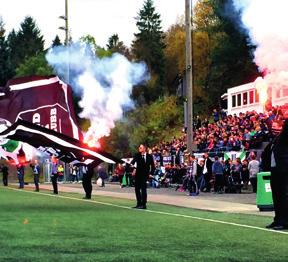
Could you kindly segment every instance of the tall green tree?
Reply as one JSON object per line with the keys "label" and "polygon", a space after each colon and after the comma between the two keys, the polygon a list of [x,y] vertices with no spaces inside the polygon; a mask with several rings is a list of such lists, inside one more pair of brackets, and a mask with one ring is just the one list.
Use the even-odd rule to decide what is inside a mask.
{"label": "tall green tree", "polygon": [[164,34],[162,30],[161,23],[160,14],[156,12],[154,5],[153,0],[146,0],[136,19],[136,24],[139,32],[135,34],[135,39],[132,44],[132,51],[135,56],[137,60],[144,60],[146,63],[151,73],[152,78],[152,82],[143,89],[145,99],[148,103],[156,99],[160,96],[163,96],[165,92],[165,61],[164,50],[165,46],[164,41]]}
{"label": "tall green tree", "polygon": [[58,35],[57,34],[52,42],[52,47],[59,46],[63,45],[62,44],[60,39]]}
{"label": "tall green tree", "polygon": [[47,76],[54,74],[54,72],[51,66],[49,66],[47,61],[45,57],[45,52],[42,52],[36,56],[30,57],[25,60],[22,64],[20,64],[16,70],[16,75],[17,77],[34,75]]}
{"label": "tall green tree", "polygon": [[28,58],[39,54],[44,51],[44,40],[42,35],[33,18],[28,15],[21,24],[18,32],[16,32],[13,29],[9,35],[8,34],[8,39],[9,55],[12,67],[14,72],[16,72],[16,68]]}
{"label": "tall green tree", "polygon": [[[166,74],[167,84],[170,94],[175,94],[179,84],[179,80],[185,81],[185,70],[186,66],[185,55],[185,49],[186,35],[184,19],[178,21],[169,28],[165,34],[165,45],[166,43],[165,53],[167,73]],[[206,31],[195,30],[191,32],[192,36],[193,56],[193,101],[194,113],[197,114],[204,111],[207,101],[208,96],[204,94],[203,89],[211,61],[209,51],[209,37]],[[187,96],[184,92],[184,98]]]}
{"label": "tall green tree", "polygon": [[259,75],[257,67],[253,61],[253,53],[255,46],[251,45],[248,34],[241,25],[241,12],[235,10],[232,0],[199,0],[197,8],[195,12],[195,33],[207,34],[207,55],[208,59],[206,62],[207,70],[206,77],[202,74],[202,83],[205,93],[209,93],[210,103],[215,105],[220,100],[220,96],[227,91],[228,88],[252,81]]}
{"label": "tall green tree", "polygon": [[1,17],[0,18],[0,86],[4,86],[9,78],[11,77],[11,69],[9,61],[9,57],[7,39],[6,41],[5,32],[4,23]]}
{"label": "tall green tree", "polygon": [[[241,12],[235,10],[232,0],[213,0],[213,2],[215,13],[221,22],[219,25],[219,30],[223,31],[224,33],[220,39],[221,43],[216,46],[213,52],[213,66],[212,71],[220,67],[224,69],[224,73],[222,78],[222,85],[225,91],[229,87],[238,85],[252,81],[254,81],[259,74],[257,65],[253,62],[253,53],[256,47],[257,46],[252,45],[247,30],[243,26],[241,20]],[[215,82],[217,82],[217,78]]]}
{"label": "tall green tree", "polygon": [[110,50],[106,50],[106,49],[101,47],[98,45],[97,45],[95,37],[92,37],[94,36],[87,34],[89,35],[82,36],[80,39],[80,41],[89,45],[93,51],[97,56],[97,57],[101,58],[105,57],[109,57],[113,54],[112,53]]}
{"label": "tall green tree", "polygon": [[119,38],[118,34],[113,34],[113,35],[109,37],[107,47],[108,51],[109,50],[113,53],[117,52],[127,57],[128,58],[130,58],[130,54],[129,50]]}
{"label": "tall green tree", "polygon": [[18,43],[17,34],[15,30],[13,28],[12,31],[9,33],[7,38],[8,50],[9,62],[10,60],[11,66],[12,76],[15,75],[16,70],[18,63],[17,61],[20,61],[20,52],[17,48]]}
{"label": "tall green tree", "polygon": [[166,81],[168,90],[170,94],[175,94],[176,90],[178,84],[176,80],[176,76],[182,74],[185,69],[185,42],[186,38],[185,27],[184,23],[182,21],[178,21],[178,22],[174,24],[169,28],[165,34],[165,46],[166,44],[165,50],[166,72]]}
{"label": "tall green tree", "polygon": [[165,96],[148,105],[144,105],[135,109],[135,110],[126,114],[126,118],[116,123],[116,127],[112,131],[110,136],[102,139],[101,144],[106,151],[112,152],[119,157],[128,157],[137,150],[137,145],[144,143],[152,147],[159,143],[159,141],[170,141],[175,136],[179,136],[181,133],[181,128],[183,125],[183,112],[182,107],[178,107],[176,96]]}

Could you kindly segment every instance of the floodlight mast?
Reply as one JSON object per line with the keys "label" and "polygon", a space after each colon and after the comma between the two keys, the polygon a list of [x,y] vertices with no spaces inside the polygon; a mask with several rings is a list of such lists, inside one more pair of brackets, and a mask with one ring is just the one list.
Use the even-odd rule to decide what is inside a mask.
{"label": "floodlight mast", "polygon": [[187,148],[189,153],[192,153],[193,147],[193,83],[192,52],[192,25],[191,27],[192,0],[185,0],[185,17],[186,39],[186,71],[185,69],[186,75],[186,87],[187,109]]}
{"label": "floodlight mast", "polygon": [[[65,16],[59,16],[59,18],[64,20],[65,22],[65,26],[60,27],[58,28],[65,31],[65,46],[68,46],[69,44],[69,25],[68,20],[69,22],[68,15],[68,0],[65,0]],[[67,84],[69,84],[69,77],[70,79],[69,73],[70,69],[69,60],[69,51],[67,48],[67,67],[65,79]]]}

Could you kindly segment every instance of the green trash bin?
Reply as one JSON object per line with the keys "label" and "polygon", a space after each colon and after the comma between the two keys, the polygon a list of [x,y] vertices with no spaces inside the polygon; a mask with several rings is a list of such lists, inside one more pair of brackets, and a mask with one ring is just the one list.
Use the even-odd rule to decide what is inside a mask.
{"label": "green trash bin", "polygon": [[261,172],[257,174],[257,187],[256,204],[260,211],[273,211],[274,209],[272,195],[270,180],[271,178],[271,173],[269,172]]}

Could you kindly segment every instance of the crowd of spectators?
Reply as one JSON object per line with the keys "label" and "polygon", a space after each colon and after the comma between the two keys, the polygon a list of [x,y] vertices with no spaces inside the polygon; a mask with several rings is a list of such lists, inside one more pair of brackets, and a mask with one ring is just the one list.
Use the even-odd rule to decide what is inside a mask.
{"label": "crowd of spectators", "polygon": [[[227,115],[224,110],[218,111],[214,108],[211,118],[202,119],[198,116],[193,120],[194,139],[194,143],[197,147],[193,155],[188,154],[187,150],[186,135],[184,131],[182,136],[178,138],[174,137],[170,142],[163,141],[149,150],[153,156],[156,164],[156,170],[153,178],[150,182],[152,187],[167,187],[172,185],[176,185],[177,190],[188,191],[189,194],[198,194],[200,191],[207,192],[213,191],[219,193],[225,192],[229,193],[240,193],[243,188],[246,189],[250,181],[253,192],[256,192],[256,175],[260,169],[259,156],[254,149],[259,147],[263,142],[267,142],[272,139],[274,134],[273,129],[279,129],[284,118],[280,107],[276,108],[272,108],[265,113],[259,113],[252,111],[235,115]],[[246,152],[246,156],[242,159],[234,157],[225,160],[223,152],[242,151]],[[120,173],[120,184],[124,173],[124,168],[120,169],[116,167],[116,172]],[[196,162],[196,166],[192,164]]]}
{"label": "crowd of spectators", "polygon": [[[273,136],[273,128],[278,128],[277,126],[279,122],[283,121],[283,115],[280,107],[275,107],[265,113],[258,113],[254,111],[232,115],[226,115],[225,110],[218,111],[214,109],[211,119],[206,118],[201,120],[199,116],[195,117],[193,122],[194,124],[194,143],[198,149],[194,151],[199,153],[210,152],[219,152],[248,150],[257,148],[264,142],[271,140]],[[168,142],[162,142],[150,149],[157,159],[163,157],[164,162],[171,157],[174,159],[174,163],[178,164],[180,163],[181,153],[185,152],[187,148],[186,137],[185,131],[182,136],[178,138],[174,138]]]}
{"label": "crowd of spectators", "polygon": [[[213,155],[212,159],[218,163],[218,171],[220,164],[223,169],[223,179],[218,179],[217,173],[211,171],[209,176],[203,176],[203,167],[205,164],[205,157],[200,157],[197,160],[197,170],[196,181],[200,182],[197,189],[209,192],[211,188],[216,191],[236,192],[240,192],[242,187],[246,188],[250,180],[254,192],[256,192],[256,174],[253,169],[257,160],[254,149],[260,147],[262,143],[270,141],[274,135],[273,129],[279,129],[284,118],[283,114],[280,107],[269,109],[266,113],[259,113],[252,111],[235,115],[227,115],[224,110],[218,111],[214,108],[210,122],[207,118],[201,120],[198,115],[194,120],[194,142],[197,146],[196,155]],[[159,163],[158,167],[157,175],[160,180],[158,186],[167,186],[170,184],[183,184],[187,189],[187,173],[189,170],[189,157],[187,153],[186,135],[183,131],[183,136],[179,138],[175,138],[168,142],[162,142],[151,149],[155,161]],[[230,151],[243,151],[247,152],[247,156],[241,162],[240,158],[229,159],[224,162],[223,152],[228,152]],[[250,166],[252,165],[252,173],[249,173]],[[152,185],[156,185],[153,181]]]}
{"label": "crowd of spectators", "polygon": [[[251,185],[254,193],[257,189],[256,177],[257,173],[261,170],[260,161],[257,160],[257,156],[254,152],[250,152],[241,160],[240,158],[228,159],[221,158],[216,155],[215,157],[211,158],[208,153],[205,153],[198,158],[193,155],[188,155],[188,161],[182,164],[169,165],[169,164],[163,167],[159,164],[155,172],[153,180],[151,180],[151,186],[158,187],[164,187],[175,186],[178,191],[188,191],[188,195],[197,195],[201,192],[229,193],[241,193],[242,189],[248,189],[249,181]],[[154,183],[156,179],[158,183]]]}
{"label": "crowd of spectators", "polygon": [[197,145],[198,151],[203,152],[233,151],[246,150],[252,149],[271,139],[273,135],[272,133],[273,123],[277,123],[277,121],[282,121],[283,115],[279,108],[272,108],[266,113],[258,113],[254,111],[243,113],[228,116],[224,113],[220,113],[215,110],[213,112],[213,120],[210,124],[206,118],[203,122],[197,117],[195,123],[194,141]]}

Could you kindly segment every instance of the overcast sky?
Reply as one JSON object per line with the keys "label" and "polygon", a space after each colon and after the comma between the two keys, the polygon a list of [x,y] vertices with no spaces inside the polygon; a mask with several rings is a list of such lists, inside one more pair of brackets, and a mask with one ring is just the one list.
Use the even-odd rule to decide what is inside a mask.
{"label": "overcast sky", "polygon": [[[71,34],[74,41],[80,37],[89,34],[95,37],[97,44],[104,47],[107,43],[108,37],[117,32],[122,41],[129,46],[134,37],[134,33],[137,32],[135,17],[143,5],[144,0],[68,0],[69,8],[69,15]],[[0,16],[2,16],[7,34],[13,29],[19,30],[20,24],[27,15],[32,16],[35,20],[45,39],[45,45],[50,46],[57,33],[60,37],[62,42],[64,41],[64,31],[58,30],[59,26],[64,26],[64,21],[57,17],[65,14],[65,0],[0,0]],[[176,22],[177,18],[184,14],[185,6],[185,0],[154,0],[156,10],[161,16],[163,29],[166,30],[172,24]]]}

